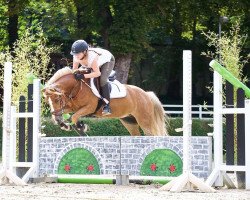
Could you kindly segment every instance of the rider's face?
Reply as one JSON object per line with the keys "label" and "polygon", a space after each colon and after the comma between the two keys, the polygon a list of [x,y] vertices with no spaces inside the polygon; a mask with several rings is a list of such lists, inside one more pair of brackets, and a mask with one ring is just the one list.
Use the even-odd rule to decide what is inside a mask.
{"label": "rider's face", "polygon": [[80,60],[81,60],[85,57],[87,52],[85,50],[84,52],[80,52],[80,53],[74,55],[74,57]]}

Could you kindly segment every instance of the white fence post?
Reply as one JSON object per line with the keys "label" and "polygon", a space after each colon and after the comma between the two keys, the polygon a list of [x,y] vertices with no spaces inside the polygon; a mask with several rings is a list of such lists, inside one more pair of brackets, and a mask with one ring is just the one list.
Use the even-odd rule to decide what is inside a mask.
{"label": "white fence post", "polygon": [[202,119],[202,107],[203,106],[199,105],[199,119]]}

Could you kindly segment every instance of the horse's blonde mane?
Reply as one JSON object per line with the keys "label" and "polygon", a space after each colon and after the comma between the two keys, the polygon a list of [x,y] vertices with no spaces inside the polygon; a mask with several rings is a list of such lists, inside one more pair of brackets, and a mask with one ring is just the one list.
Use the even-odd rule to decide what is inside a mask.
{"label": "horse's blonde mane", "polygon": [[49,85],[53,83],[63,76],[65,75],[72,74],[73,72],[73,70],[68,67],[65,67],[61,69],[56,72],[50,79],[47,83],[47,85]]}

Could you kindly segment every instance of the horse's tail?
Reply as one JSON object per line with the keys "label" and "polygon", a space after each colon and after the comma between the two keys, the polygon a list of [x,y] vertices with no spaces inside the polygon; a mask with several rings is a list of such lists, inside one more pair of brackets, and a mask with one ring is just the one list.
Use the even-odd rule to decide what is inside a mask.
{"label": "horse's tail", "polygon": [[153,126],[151,132],[155,135],[168,135],[166,127],[167,118],[165,116],[164,110],[162,105],[160,101],[156,95],[155,96],[154,92],[147,92],[147,93],[151,99],[154,105],[153,121]]}

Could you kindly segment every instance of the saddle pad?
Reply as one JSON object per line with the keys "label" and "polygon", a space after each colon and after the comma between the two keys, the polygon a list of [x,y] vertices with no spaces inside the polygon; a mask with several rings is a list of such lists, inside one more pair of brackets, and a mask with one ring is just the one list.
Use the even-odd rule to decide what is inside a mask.
{"label": "saddle pad", "polygon": [[[111,87],[111,91],[110,96],[111,100],[113,98],[122,98],[126,96],[126,90],[125,86],[118,81],[116,80],[112,81],[108,81],[108,82]],[[94,83],[94,78],[91,78],[90,83],[91,88],[93,93],[99,98],[101,97],[101,96],[98,91]]]}

